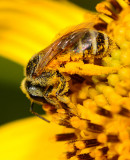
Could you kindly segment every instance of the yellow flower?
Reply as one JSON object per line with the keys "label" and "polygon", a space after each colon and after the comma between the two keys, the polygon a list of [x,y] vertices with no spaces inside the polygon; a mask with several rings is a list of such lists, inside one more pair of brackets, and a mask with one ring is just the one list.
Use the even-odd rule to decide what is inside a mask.
{"label": "yellow flower", "polygon": [[[63,108],[57,109],[55,113],[51,113],[52,120],[51,125],[36,119],[32,120],[17,122],[13,124],[1,127],[1,131],[2,153],[0,158],[4,160],[5,154],[12,150],[13,153],[11,157],[6,154],[7,158],[5,159],[19,159],[18,156],[23,157],[20,159],[56,159],[61,154],[60,159],[65,160],[69,159],[74,160],[94,160],[130,160],[130,154],[130,91],[130,35],[129,37],[130,27],[129,23],[130,19],[130,12],[129,1],[125,0],[107,0],[100,3],[95,7],[100,14],[90,14],[87,20],[87,13],[84,20],[89,23],[95,19],[93,26],[93,28],[107,34],[115,43],[115,47],[111,48],[110,55],[101,58],[99,63],[101,66],[90,64],[85,65],[81,61],[76,63],[71,62],[64,67],[65,71],[70,74],[78,74],[79,77],[71,77],[72,81],[69,86],[72,93],[64,100],[68,106]],[[20,14],[21,20],[15,27],[14,25],[20,16],[12,13],[12,17],[6,21],[10,14],[3,20],[3,26],[11,29],[2,32],[2,38],[3,38],[1,50],[2,54],[11,59],[15,60],[24,65],[30,56],[48,44],[52,35],[54,36],[56,30],[58,33],[63,26],[60,24],[67,25],[83,22],[83,15],[85,11],[65,1],[59,3],[55,1],[39,1],[37,9],[35,1],[31,4],[29,0],[27,2],[23,1],[24,6],[21,10]],[[51,15],[47,12],[46,7],[44,8],[48,14],[46,18],[42,15],[41,8],[42,5],[51,7],[49,11],[53,9],[54,13],[62,7],[62,13],[63,15],[61,19],[54,14],[50,23],[48,21]],[[14,145],[9,141],[12,146],[6,147],[6,142],[8,145],[8,134],[12,136],[15,132],[21,140],[23,138],[26,140],[21,143],[21,147],[17,148],[17,137],[13,138]],[[70,15],[64,23],[60,22],[67,10],[73,10],[73,13],[67,12]],[[41,25],[41,20],[43,16],[46,23],[45,28],[39,27]],[[32,23],[38,34],[32,33]],[[50,109],[43,105],[43,109],[45,109],[47,113],[50,113]],[[17,6],[22,4],[16,3],[18,4],[13,6],[13,11],[16,11]],[[16,128],[14,127],[22,124],[23,128]],[[32,36],[30,39],[25,38],[27,34]],[[29,3],[31,7],[29,11],[26,7]],[[57,141],[65,141],[67,146],[65,148],[65,144]],[[51,140],[56,140],[57,142],[51,144]],[[8,4],[2,0],[3,6]],[[28,19],[26,19],[24,15],[26,13]],[[26,30],[26,24],[30,27]],[[28,136],[28,130],[32,132]],[[31,17],[31,22],[27,22]],[[10,128],[10,132],[5,132]],[[52,137],[49,142],[48,137]],[[12,3],[8,3],[11,7]],[[8,47],[3,46],[8,44]],[[58,124],[53,125],[54,122]],[[34,52],[33,49],[37,49]],[[75,82],[76,78],[78,82]],[[51,26],[48,30],[46,29]]]}
{"label": "yellow flower", "polygon": [[0,127],[0,139],[1,143],[0,152],[0,159],[3,160],[27,160],[46,159],[51,160],[49,159],[57,160],[61,152],[65,151],[65,144],[64,142],[58,143],[54,143],[54,134],[59,133],[57,132],[61,133],[62,127],[60,127],[55,124],[49,124],[37,118],[27,118],[29,119],[25,119],[6,124]]}

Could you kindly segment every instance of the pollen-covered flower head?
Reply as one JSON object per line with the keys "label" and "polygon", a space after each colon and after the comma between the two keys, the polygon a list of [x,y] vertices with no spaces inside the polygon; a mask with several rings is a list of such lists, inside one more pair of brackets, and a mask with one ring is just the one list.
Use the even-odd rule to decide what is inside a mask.
{"label": "pollen-covered flower head", "polygon": [[[56,141],[67,141],[67,150],[61,157],[61,159],[82,160],[94,160],[92,159],[101,160],[126,160],[130,158],[130,135],[129,131],[130,123],[129,119],[130,115],[130,51],[129,47],[130,43],[130,39],[129,35],[130,27],[129,23],[130,19],[130,13],[129,2],[121,0],[121,1],[108,0],[100,3],[95,7],[100,14],[91,15],[90,21],[96,18],[92,28],[99,32],[107,35],[114,41],[116,46],[109,50],[110,54],[100,57],[93,61],[81,61],[81,57],[77,54],[72,60],[72,52],[68,55],[63,54],[64,66],[57,66],[60,72],[60,73],[64,72],[72,76],[67,80],[69,83],[69,87],[67,86],[65,93],[69,88],[69,92],[66,97],[59,96],[59,100],[67,105],[58,108],[53,112],[51,112],[51,107],[42,106],[48,113],[52,114],[53,121],[65,127],[65,129],[62,133],[55,136]],[[63,61],[61,55],[60,59],[57,55],[57,59],[48,65],[51,69],[59,62]],[[96,46],[100,45],[100,40]],[[80,47],[82,47],[82,38]],[[113,44],[109,44],[111,48]],[[105,43],[108,42],[106,39]]]}
{"label": "pollen-covered flower head", "polygon": [[[130,27],[129,23],[130,19],[130,13],[129,0],[107,0],[100,3],[96,6],[98,13],[86,13],[84,16],[84,22],[80,25],[73,27],[61,32],[49,46],[37,54],[34,55],[28,63],[25,73],[25,78],[22,84],[22,90],[32,102],[34,102],[42,104],[42,108],[51,116],[46,120],[59,124],[49,129],[49,124],[47,124],[40,130],[45,130],[45,128],[54,135],[50,140],[55,140],[56,146],[58,149],[57,155],[61,154],[60,159],[65,160],[128,160],[130,156],[130,131],[129,133],[130,124],[130,51],[129,47],[130,43]],[[58,21],[62,17],[58,17],[59,19],[51,18],[54,16],[48,13],[47,17],[54,19],[49,27],[51,32],[46,31],[49,26],[39,27],[43,25],[40,20],[42,19],[41,13],[42,7],[38,4],[38,9],[36,9],[34,0],[29,11],[26,5],[23,5],[22,12],[20,12],[22,20],[19,24],[14,27],[14,32],[2,32],[2,38],[6,40],[6,44],[4,40],[1,47],[3,56],[5,52],[8,58],[13,59],[24,65],[27,60],[34,52],[33,48],[34,46],[36,52],[46,46],[47,44],[45,40],[49,41],[55,30],[59,31],[64,26],[60,25],[63,21]],[[48,158],[50,154],[55,152],[55,146],[47,143],[46,137],[51,135],[47,134],[43,135],[41,131],[39,138],[38,136],[37,149],[34,154],[38,151],[44,152],[40,158],[41,159]],[[77,11],[77,7],[72,13],[72,17],[68,17],[67,22],[77,23],[81,23],[81,18]],[[7,30],[13,28],[13,23],[18,18],[14,13],[8,24],[4,21],[5,26],[9,24],[9,29],[7,26]],[[65,4],[69,2],[64,1],[60,7],[56,1],[52,1],[55,7],[59,8],[64,7],[63,14],[67,9]],[[66,142],[66,149],[64,153],[61,153],[62,147],[59,148],[61,141]],[[38,34],[33,34],[31,29],[26,30],[26,25],[27,23],[30,27],[35,28]],[[49,145],[49,151],[45,152],[46,146],[43,147],[44,142]],[[28,35],[32,35],[32,39],[25,38],[26,33]],[[41,4],[49,4],[49,2],[41,1]],[[62,127],[62,131],[58,132],[58,128]],[[81,10],[82,15],[87,11]],[[15,5],[13,11],[15,12],[17,7]],[[32,22],[27,20],[31,19],[34,25],[31,26]],[[45,22],[50,23],[46,17]],[[29,15],[25,18],[22,14]],[[42,143],[42,135],[45,141]],[[40,125],[36,123],[35,127]],[[37,135],[37,130],[35,130],[35,134]],[[56,20],[57,26],[54,25]],[[31,148],[31,144],[27,149]],[[20,27],[23,22],[23,27]],[[3,45],[8,45],[7,48]],[[2,5],[6,4],[4,1]],[[7,35],[12,34],[11,37]],[[23,1],[24,4],[27,2]]]}

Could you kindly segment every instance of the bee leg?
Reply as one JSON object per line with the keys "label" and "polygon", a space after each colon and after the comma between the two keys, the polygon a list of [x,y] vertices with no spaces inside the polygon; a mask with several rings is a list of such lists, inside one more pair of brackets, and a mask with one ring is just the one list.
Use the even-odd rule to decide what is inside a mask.
{"label": "bee leg", "polygon": [[57,92],[56,93],[57,97],[59,95],[60,96],[61,94],[61,96],[65,93],[65,89],[67,86],[67,82],[65,78],[61,73],[57,72],[57,76],[60,77],[60,82],[58,88],[59,88]]}
{"label": "bee leg", "polygon": [[63,103],[68,104],[70,102],[70,98],[69,98],[65,95],[60,96],[58,95],[57,97],[59,101],[61,101]]}
{"label": "bee leg", "polygon": [[30,108],[30,112],[43,120],[49,123],[50,123],[50,121],[40,115],[33,110],[34,108],[34,103],[32,101]]}
{"label": "bee leg", "polygon": [[68,90],[69,88],[68,87],[68,83],[65,78],[62,74],[58,73],[58,75],[60,78],[60,83],[58,87],[59,88],[57,92],[56,91],[56,96],[58,100],[66,104],[69,102],[70,102],[69,96],[68,98],[65,94]]}
{"label": "bee leg", "polygon": [[48,103],[53,104],[51,105],[58,106],[59,104],[57,98],[53,95],[51,93],[53,89],[53,87],[51,86],[49,87],[48,88],[48,89],[44,91],[44,97]]}

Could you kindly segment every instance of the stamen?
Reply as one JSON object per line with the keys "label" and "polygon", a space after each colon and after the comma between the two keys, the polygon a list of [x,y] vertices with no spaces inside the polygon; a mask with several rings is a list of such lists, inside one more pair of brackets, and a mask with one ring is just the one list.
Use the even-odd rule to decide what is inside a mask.
{"label": "stamen", "polygon": [[103,126],[96,124],[88,122],[88,126],[87,130],[91,132],[98,133],[99,133],[103,132],[104,128]]}
{"label": "stamen", "polygon": [[86,129],[87,127],[87,121],[85,120],[83,120],[78,117],[75,116],[71,118],[70,121],[71,125],[75,128],[82,130],[82,129]]}
{"label": "stamen", "polygon": [[113,19],[104,14],[100,14],[99,16],[101,20],[107,23],[108,24],[112,22],[113,20]]}
{"label": "stamen", "polygon": [[106,155],[109,149],[108,147],[104,147],[101,149],[100,150],[104,156],[105,155]]}
{"label": "stamen", "polygon": [[105,8],[112,13],[111,14],[106,16],[110,16],[108,17],[113,18],[115,20],[119,19],[118,18],[117,14],[114,13],[111,9],[106,6]]}
{"label": "stamen", "polygon": [[98,23],[94,25],[94,28],[97,30],[101,30],[102,31],[106,30],[107,26],[107,23],[103,22],[102,23]]}
{"label": "stamen", "polygon": [[130,116],[130,110],[126,109],[127,108],[122,107],[119,113],[121,115],[129,118]]}
{"label": "stamen", "polygon": [[83,140],[75,142],[75,144],[76,148],[81,149],[85,148],[89,148],[97,146],[99,146],[101,143],[96,140],[98,139],[90,139],[88,140]]}
{"label": "stamen", "polygon": [[66,155],[67,159],[71,159],[70,158],[76,155],[76,151],[72,152],[67,152]]}
{"label": "stamen", "polygon": [[109,0],[109,1],[117,12],[120,13],[122,10],[122,8],[119,3],[115,0]]}
{"label": "stamen", "polygon": [[116,155],[111,158],[107,160],[118,160],[119,156],[120,155]]}
{"label": "stamen", "polygon": [[107,135],[107,142],[119,142],[120,141],[117,135],[109,135],[111,134]]}
{"label": "stamen", "polygon": [[85,145],[86,148],[97,146],[101,144],[101,143],[96,140],[98,139],[88,139],[90,140],[85,140],[83,141]]}
{"label": "stamen", "polygon": [[75,133],[67,133],[63,134],[57,134],[55,137],[57,142],[58,141],[63,141],[74,140],[78,137],[76,137]]}
{"label": "stamen", "polygon": [[98,142],[102,143],[106,143],[107,141],[107,137],[104,133],[100,133],[102,134],[99,134],[97,138],[98,140]]}
{"label": "stamen", "polygon": [[118,18],[118,15],[117,17],[116,12],[115,14],[112,10],[106,3],[102,2],[103,3],[99,3],[96,7],[96,10],[100,13],[104,13],[102,14],[106,15],[111,18],[115,20],[119,19]]}
{"label": "stamen", "polygon": [[67,148],[67,152],[72,152],[77,151],[77,148],[75,146],[75,141],[77,140],[70,140],[68,143]]}
{"label": "stamen", "polygon": [[75,143],[75,147],[79,149],[84,149],[85,148],[85,144],[81,139],[80,141],[76,141]]}
{"label": "stamen", "polygon": [[111,112],[101,107],[98,107],[98,109],[96,113],[103,116],[110,118],[112,118],[113,117]]}
{"label": "stamen", "polygon": [[69,121],[68,123],[68,121],[64,119],[65,120],[60,120],[59,125],[66,126],[68,128],[73,128],[73,127],[70,123]]}
{"label": "stamen", "polygon": [[81,154],[77,156],[79,160],[94,160],[94,158],[93,158],[88,154]]}

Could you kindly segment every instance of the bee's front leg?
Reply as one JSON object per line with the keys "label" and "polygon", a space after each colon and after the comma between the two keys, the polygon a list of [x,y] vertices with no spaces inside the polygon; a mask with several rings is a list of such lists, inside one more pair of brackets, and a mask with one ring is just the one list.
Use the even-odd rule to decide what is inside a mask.
{"label": "bee's front leg", "polygon": [[53,94],[52,96],[53,86],[49,86],[44,92],[43,95],[44,93],[44,98],[45,98],[47,102],[55,106],[59,106],[59,103],[57,99]]}
{"label": "bee's front leg", "polygon": [[59,82],[58,89],[56,93],[56,96],[59,101],[66,104],[70,103],[70,99],[66,94],[68,91],[69,90],[68,77],[65,76],[60,73],[57,73],[57,74],[59,78]]}
{"label": "bee's front leg", "polygon": [[34,110],[34,103],[32,101],[30,108],[30,112],[36,116],[49,123],[51,122],[36,112]]}

